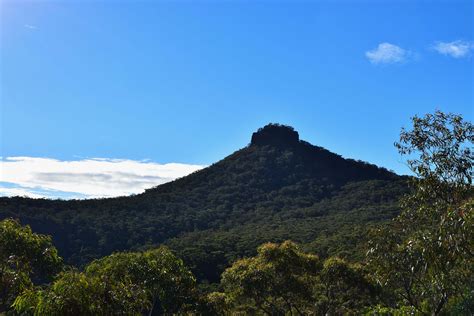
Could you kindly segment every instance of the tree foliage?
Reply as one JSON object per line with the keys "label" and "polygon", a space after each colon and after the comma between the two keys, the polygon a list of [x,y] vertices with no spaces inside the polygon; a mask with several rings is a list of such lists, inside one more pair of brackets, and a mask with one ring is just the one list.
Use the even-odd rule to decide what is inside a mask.
{"label": "tree foliage", "polygon": [[353,314],[364,310],[376,297],[377,289],[366,276],[360,266],[350,264],[339,258],[330,258],[325,261],[320,260],[317,256],[302,252],[296,244],[288,240],[280,244],[267,243],[259,247],[257,256],[236,261],[233,265],[222,274],[222,286],[224,292],[216,292],[209,295],[208,300],[215,310],[229,314],[237,313],[275,315],[324,315]]}
{"label": "tree foliage", "polygon": [[360,264],[351,264],[337,257],[333,257],[326,260],[319,275],[319,284],[316,285],[318,294],[316,298],[317,315],[340,315],[353,314],[361,311],[372,304],[377,302],[380,290],[369,277],[367,272]]}
{"label": "tree foliage", "polygon": [[458,115],[437,112],[421,118],[413,117],[413,130],[402,130],[400,141],[396,145],[401,154],[408,155],[408,164],[417,177],[413,181],[413,192],[404,199],[402,204],[403,212],[388,226],[373,232],[374,236],[369,253],[369,260],[381,285],[390,288],[398,300],[391,304],[410,305],[422,314],[439,314],[446,310],[452,302],[466,295],[472,288],[474,265],[474,218],[472,177],[474,129],[471,123],[465,121]]}
{"label": "tree foliage", "polygon": [[10,309],[10,306],[17,295],[24,290],[32,287],[34,283],[40,283],[46,281],[56,274],[62,267],[62,259],[58,256],[58,252],[51,242],[51,237],[39,234],[33,233],[29,226],[21,226],[19,222],[11,219],[0,221],[0,312]]}
{"label": "tree foliage", "polygon": [[124,282],[129,281],[138,286],[145,291],[152,310],[168,314],[177,312],[186,307],[192,307],[194,297],[195,281],[194,277],[187,267],[183,264],[182,260],[177,258],[170,250],[165,247],[158,248],[139,253],[117,253],[95,261],[86,267],[85,272],[88,275],[105,277],[110,280]]}
{"label": "tree foliage", "polygon": [[116,253],[93,262],[85,268],[84,272],[68,271],[60,274],[50,286],[26,290],[17,298],[14,304],[15,310],[20,313],[39,315],[140,315],[144,313],[155,314],[171,314],[183,311],[187,308],[194,308],[194,299],[195,279],[189,270],[184,266],[182,261],[175,256],[165,246],[148,251],[133,253]]}
{"label": "tree foliage", "polygon": [[314,277],[321,268],[318,256],[302,253],[295,244],[287,241],[280,245],[271,243],[262,245],[258,250],[258,254],[255,258],[242,259],[233,264],[231,268],[227,269],[222,276],[222,284],[230,300],[235,304],[236,308],[249,311],[254,310],[273,315],[283,315],[294,312],[301,314],[307,308],[312,296],[312,285],[315,281]]}
{"label": "tree foliage", "polygon": [[68,271],[60,274],[56,280],[48,287],[43,288],[29,289],[23,292],[15,301],[13,306],[19,314],[28,315],[50,315],[54,316],[67,315],[141,315],[143,311],[150,307],[150,303],[147,299],[146,292],[140,287],[129,280],[119,281],[112,280],[104,276],[90,276],[86,274],[75,271]]}

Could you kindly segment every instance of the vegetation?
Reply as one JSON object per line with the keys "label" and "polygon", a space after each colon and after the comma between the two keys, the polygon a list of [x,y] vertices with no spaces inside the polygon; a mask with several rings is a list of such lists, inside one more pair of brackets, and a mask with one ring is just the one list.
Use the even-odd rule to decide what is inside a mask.
{"label": "vegetation", "polygon": [[34,283],[47,281],[58,272],[62,269],[62,260],[58,255],[56,248],[52,245],[50,236],[40,235],[32,232],[29,226],[23,227],[16,221],[9,219],[0,222],[0,312],[9,308],[18,294],[32,287]]}
{"label": "vegetation", "polygon": [[25,291],[16,300],[13,306],[17,312],[26,314],[47,315],[113,315],[122,314],[127,315],[149,313],[162,314],[160,313],[172,314],[192,307],[195,284],[195,280],[191,272],[186,268],[181,260],[177,258],[164,246],[156,249],[140,253],[117,253],[93,262],[87,266],[83,272],[72,270],[59,274],[54,282],[48,287],[39,287]]}
{"label": "vegetation", "polygon": [[315,255],[303,253],[294,243],[287,241],[280,244],[265,244],[259,247],[257,257],[242,259],[235,263],[223,273],[221,281],[224,293],[214,292],[208,296],[209,301],[213,306],[216,314],[237,314],[300,315],[312,314],[317,315],[358,313],[376,299],[376,288],[366,276],[360,266],[352,265],[339,258],[330,258],[323,262]]}
{"label": "vegetation", "polygon": [[[30,228],[10,219],[0,222],[1,313],[29,315],[134,315],[187,314],[228,315],[473,315],[474,310],[474,192],[472,187],[474,126],[456,115],[437,112],[421,118],[413,117],[413,129],[402,131],[397,147],[401,154],[408,155],[407,162],[416,176],[410,179],[411,189],[403,191],[402,184],[407,180],[371,166],[366,167],[370,176],[337,174],[323,181],[315,177],[320,167],[310,164],[326,160],[315,154],[321,149],[300,142],[294,131],[276,141],[268,130],[252,137],[252,144],[244,150],[244,154],[272,151],[277,158],[282,153],[299,152],[291,158],[307,172],[316,169],[315,174],[304,178],[311,185],[321,184],[323,193],[307,193],[302,188],[291,191],[294,182],[302,185],[299,179],[290,178],[298,171],[286,162],[273,168],[288,184],[274,183],[277,188],[269,189],[268,179],[256,179],[262,186],[253,186],[259,199],[268,193],[270,197],[252,202],[259,207],[255,210],[211,212],[214,217],[205,217],[209,223],[221,222],[221,226],[184,231],[164,241],[179,253],[202,276],[213,276],[223,269],[219,284],[209,285],[203,277],[200,284],[183,262],[166,245],[133,252],[117,252],[88,263],[81,269],[64,266],[49,237],[33,233]],[[234,160],[243,158],[236,155],[192,176],[152,190],[140,196],[128,198],[79,202],[15,200],[4,200],[7,211],[32,201],[32,205],[74,205],[77,213],[67,215],[71,221],[87,210],[77,207],[94,203],[118,206],[118,202],[138,201],[164,198],[166,191],[171,204],[177,197],[172,189],[194,191],[193,183],[205,175],[210,183],[216,179],[225,187],[230,184],[220,175],[223,164],[231,171],[238,165]],[[326,168],[361,167],[359,162],[348,161],[322,150],[336,162],[325,164]],[[402,200],[400,215],[391,205],[395,194],[407,193]],[[176,216],[203,215],[190,207]],[[59,209],[48,214],[50,220],[68,213]],[[265,204],[281,206],[271,213],[266,210]],[[282,133],[282,127],[272,125],[270,129]],[[236,203],[241,206],[251,202],[236,199]],[[366,244],[367,256],[359,255]],[[292,195],[297,208],[290,207]],[[226,193],[235,198],[239,192]],[[370,230],[365,244],[363,235]],[[340,242],[342,237],[351,237],[345,242]],[[309,150],[307,157],[299,151]],[[318,229],[326,229],[315,233],[313,225]],[[202,197],[214,196],[214,191]],[[302,203],[312,198],[314,203]],[[286,239],[291,239],[299,241],[300,245]],[[124,235],[116,232],[117,239]]]}
{"label": "vegetation", "polygon": [[123,315],[139,315],[141,310],[149,307],[144,291],[131,282],[114,282],[109,279],[87,276],[86,274],[75,271],[69,271],[61,274],[58,277],[49,287],[26,290],[17,298],[12,306],[18,314],[29,315],[112,315],[116,314]]}
{"label": "vegetation", "polygon": [[364,252],[358,240],[366,234],[367,226],[393,218],[399,213],[398,199],[408,190],[407,179],[381,168],[358,161],[343,158],[324,149],[299,140],[298,133],[291,128],[278,125],[269,125],[254,134],[250,145],[205,169],[178,180],[156,187],[136,196],[108,199],[70,201],[18,198],[0,198],[0,219],[13,217],[40,233],[51,235],[60,253],[68,264],[83,267],[92,261],[117,251],[133,250],[138,251],[164,244],[177,253],[193,271],[199,281],[218,283],[223,270],[240,257],[255,255],[257,247],[266,242],[281,242],[289,239],[302,244],[305,250],[315,252],[321,257],[336,255],[349,260],[363,259]]}
{"label": "vegetation", "polygon": [[195,286],[195,279],[191,272],[185,266],[182,261],[175,256],[170,250],[165,247],[155,249],[139,253],[117,253],[107,257],[95,261],[88,265],[85,270],[86,274],[97,277],[104,276],[117,282],[125,282],[129,281],[144,289],[152,309],[168,313],[174,313],[186,306],[192,301],[193,293]]}
{"label": "vegetation", "polygon": [[474,276],[474,218],[473,208],[474,204],[472,183],[474,154],[471,147],[474,140],[474,125],[464,122],[460,116],[437,112],[422,118],[414,117],[412,131],[401,130],[400,142],[395,144],[402,154],[416,155],[408,160],[408,164],[417,177],[413,179],[413,193],[405,197],[402,203],[403,211],[391,224],[374,232],[374,238],[371,242],[372,247],[369,252],[369,259],[379,283],[386,288],[390,289],[399,302],[412,306],[420,313],[436,315],[441,314],[446,307],[459,299],[466,300],[465,295],[472,295]]}
{"label": "vegetation", "polygon": [[236,262],[222,274],[222,284],[225,291],[225,302],[231,305],[231,310],[244,311],[252,315],[258,312],[274,315],[296,312],[300,313],[306,309],[311,301],[313,279],[320,268],[320,263],[317,256],[301,253],[293,243],[287,242],[280,245],[274,244],[266,244],[258,248],[258,255],[253,258],[242,259]]}

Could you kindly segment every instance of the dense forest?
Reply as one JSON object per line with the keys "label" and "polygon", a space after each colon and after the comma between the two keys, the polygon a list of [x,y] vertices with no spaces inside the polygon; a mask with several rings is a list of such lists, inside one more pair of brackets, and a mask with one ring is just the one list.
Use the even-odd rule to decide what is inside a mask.
{"label": "dense forest", "polygon": [[396,146],[413,172],[415,177],[401,177],[389,171],[363,162],[346,159],[300,140],[296,131],[289,127],[271,124],[254,133],[250,145],[206,169],[132,197],[84,201],[36,200],[24,198],[2,198],[0,207],[0,249],[0,313],[33,315],[158,315],[162,314],[253,315],[472,315],[474,310],[474,194],[472,186],[474,126],[457,115],[438,112],[420,118],[414,116],[412,129],[402,131]]}
{"label": "dense forest", "polygon": [[258,246],[266,241],[279,242],[289,239],[302,244],[305,250],[316,252],[319,256],[338,255],[347,259],[360,259],[363,254],[358,245],[368,226],[394,217],[399,213],[398,200],[408,189],[407,178],[367,163],[348,159],[300,140],[297,132],[290,127],[271,124],[253,134],[249,145],[207,168],[185,177],[151,189],[140,195],[119,198],[71,201],[21,198],[0,198],[0,218],[18,218],[21,223],[30,225],[34,231],[52,236],[60,255],[70,264],[81,266],[115,251],[146,249],[161,244],[167,245],[183,258],[201,282],[217,283],[224,268],[239,257],[254,255]]}

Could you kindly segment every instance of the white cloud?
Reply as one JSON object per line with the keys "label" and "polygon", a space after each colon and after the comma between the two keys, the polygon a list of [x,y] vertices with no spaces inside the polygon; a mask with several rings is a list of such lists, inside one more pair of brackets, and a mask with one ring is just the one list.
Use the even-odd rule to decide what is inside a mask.
{"label": "white cloud", "polygon": [[23,188],[8,188],[0,187],[0,196],[18,196],[34,198],[41,198],[45,196],[43,196],[35,193]]}
{"label": "white cloud", "polygon": [[387,64],[400,63],[405,61],[413,54],[409,51],[405,50],[398,46],[388,43],[381,43],[374,49],[366,52],[365,54],[371,63],[376,64]]}
{"label": "white cloud", "polygon": [[29,24],[24,24],[24,27],[30,29],[37,29],[37,27],[33,25]]}
{"label": "white cloud", "polygon": [[456,58],[460,58],[468,56],[474,49],[474,43],[472,42],[458,40],[451,42],[437,42],[432,48],[441,54],[450,56]]}
{"label": "white cloud", "polygon": [[64,197],[69,198],[84,197],[88,198],[120,196],[141,193],[146,189],[185,176],[206,166],[175,163],[160,164],[151,162],[129,160],[96,158],[68,161],[64,161],[48,158],[26,157],[8,157],[0,159],[0,182],[9,183],[4,185],[0,184],[0,195],[8,196],[15,195],[27,195],[37,197]]}

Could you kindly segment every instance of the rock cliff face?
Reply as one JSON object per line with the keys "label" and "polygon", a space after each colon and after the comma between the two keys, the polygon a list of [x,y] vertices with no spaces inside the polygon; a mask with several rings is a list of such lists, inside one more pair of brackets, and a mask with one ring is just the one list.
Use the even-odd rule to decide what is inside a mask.
{"label": "rock cliff face", "polygon": [[299,134],[292,127],[278,124],[269,124],[253,133],[251,140],[251,145],[258,145],[262,146],[266,145],[279,146],[293,146],[299,144]]}

